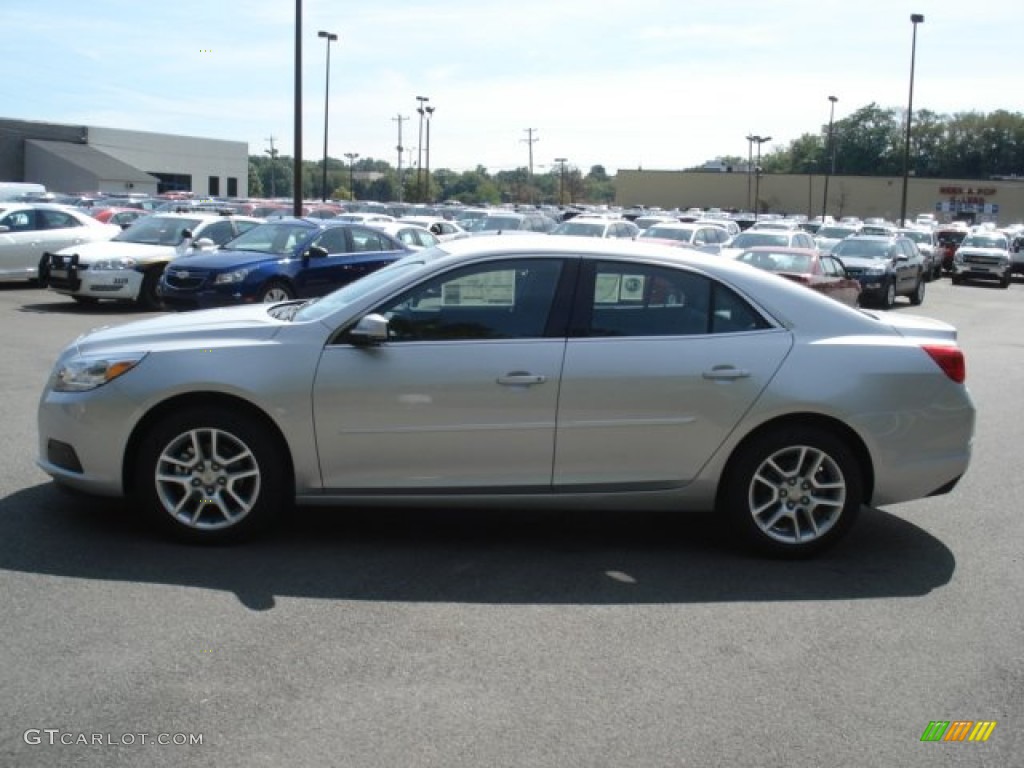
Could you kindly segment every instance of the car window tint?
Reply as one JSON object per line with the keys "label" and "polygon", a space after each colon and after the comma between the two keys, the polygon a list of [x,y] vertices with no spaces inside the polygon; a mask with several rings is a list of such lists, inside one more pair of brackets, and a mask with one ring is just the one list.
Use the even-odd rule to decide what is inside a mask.
{"label": "car window tint", "polygon": [[52,210],[41,210],[36,212],[39,219],[38,224],[40,229],[61,229],[82,226],[80,222],[72,216],[64,211]]}
{"label": "car window tint", "polygon": [[223,244],[234,237],[234,230],[231,221],[219,221],[213,223],[199,233],[199,239],[208,239],[219,245]]}
{"label": "car window tint", "polygon": [[15,211],[0,219],[0,225],[7,226],[11,232],[26,231],[30,231],[35,229],[35,211]]}
{"label": "car window tint", "polygon": [[324,231],[320,236],[315,239],[313,244],[322,247],[330,254],[340,254],[348,252],[349,248],[346,237],[346,228],[342,227],[333,227]]}
{"label": "car window tint", "polygon": [[354,252],[378,252],[392,250],[390,243],[379,233],[373,230],[358,228],[352,228],[351,233]]}
{"label": "car window tint", "polygon": [[676,270],[648,265],[600,262],[596,265],[588,291],[590,316],[573,322],[573,335],[605,337],[685,335],[708,333],[709,315],[711,283],[707,278],[684,270]]}
{"label": "car window tint", "polygon": [[395,342],[421,341],[535,338],[543,337],[563,264],[560,259],[533,259],[493,262],[453,271],[424,282],[374,311],[389,319],[389,338]]}

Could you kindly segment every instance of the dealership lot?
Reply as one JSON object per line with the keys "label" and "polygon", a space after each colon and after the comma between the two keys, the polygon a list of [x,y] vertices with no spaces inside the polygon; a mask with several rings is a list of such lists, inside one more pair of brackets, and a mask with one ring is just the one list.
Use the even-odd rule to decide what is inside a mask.
{"label": "dealership lot", "polygon": [[[1016,411],[1024,382],[1024,287],[952,286],[947,279],[929,284],[924,306],[912,308],[902,298],[895,309],[945,319],[958,327],[979,416],[974,464],[953,494],[865,514],[849,538],[821,559],[792,563],[757,560],[737,554],[709,518],[626,513],[576,514],[305,510],[273,537],[238,549],[186,548],[157,539],[133,518],[130,505],[72,499],[57,492],[35,465],[35,402],[58,350],[83,330],[144,315],[116,307],[85,307],[48,292],[0,284],[5,436],[0,452],[0,588],[7,597],[1,631],[0,765],[286,765],[788,765],[1011,765],[1024,745],[1024,610],[1020,601],[1023,480],[1015,462],[1024,432]],[[935,720],[998,721],[986,743],[921,743],[922,732]],[[159,735],[202,735],[201,744],[156,744]]]}

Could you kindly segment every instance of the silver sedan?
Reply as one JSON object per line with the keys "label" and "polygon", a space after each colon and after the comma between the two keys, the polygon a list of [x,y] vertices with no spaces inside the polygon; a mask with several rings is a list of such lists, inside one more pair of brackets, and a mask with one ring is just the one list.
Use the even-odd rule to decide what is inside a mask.
{"label": "silver sedan", "polygon": [[139,511],[173,534],[192,540],[226,540],[255,533],[294,503],[338,505],[390,504],[715,510],[742,541],[765,553],[795,557],[822,550],[847,532],[863,504],[882,506],[951,491],[968,466],[976,416],[954,327],[924,317],[859,311],[750,266],[666,246],[590,238],[492,236],[459,240],[418,252],[318,300],[231,308],[152,318],[85,334],[60,354],[39,405],[39,465],[59,483],[88,493],[133,497]]}

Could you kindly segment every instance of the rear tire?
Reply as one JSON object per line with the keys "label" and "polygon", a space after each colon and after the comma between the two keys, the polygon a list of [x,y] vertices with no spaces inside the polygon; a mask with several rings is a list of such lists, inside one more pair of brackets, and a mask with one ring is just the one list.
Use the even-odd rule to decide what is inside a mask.
{"label": "rear tire", "polygon": [[918,282],[913,293],[909,297],[911,305],[920,306],[924,301],[926,286],[924,275],[919,276]]}
{"label": "rear tire", "polygon": [[756,552],[772,556],[793,558],[810,556],[835,544],[853,525],[863,501],[862,470],[854,454],[845,442],[832,433],[815,426],[783,426],[758,436],[740,448],[727,469],[720,501],[720,510],[743,541]]}
{"label": "rear tire", "polygon": [[289,505],[291,500],[280,446],[265,426],[245,414],[220,407],[191,406],[168,414],[150,428],[140,444],[134,479],[134,493],[153,523],[176,538],[193,543],[225,543],[249,537],[266,528],[281,509]]}

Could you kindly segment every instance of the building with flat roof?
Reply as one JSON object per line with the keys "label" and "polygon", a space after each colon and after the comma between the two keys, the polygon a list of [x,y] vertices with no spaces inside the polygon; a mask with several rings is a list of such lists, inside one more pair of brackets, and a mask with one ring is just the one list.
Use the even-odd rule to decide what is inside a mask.
{"label": "building with flat roof", "polygon": [[154,194],[176,191],[188,191],[201,196],[244,197],[248,195],[248,144],[240,142],[92,126],[70,125],[0,118],[0,181],[33,182],[45,185],[49,191],[65,193],[139,193]]}

